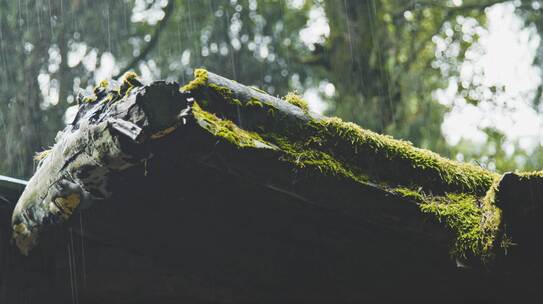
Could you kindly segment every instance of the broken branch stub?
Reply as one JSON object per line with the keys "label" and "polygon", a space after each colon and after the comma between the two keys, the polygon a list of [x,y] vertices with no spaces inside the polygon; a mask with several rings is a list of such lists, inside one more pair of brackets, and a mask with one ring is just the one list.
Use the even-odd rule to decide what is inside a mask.
{"label": "broken branch stub", "polygon": [[108,198],[113,190],[109,188],[108,181],[113,172],[119,172],[136,165],[152,156],[147,147],[149,142],[167,134],[185,121],[186,110],[190,106],[186,94],[179,92],[177,83],[156,82],[148,86],[133,86],[125,79],[119,90],[102,87],[97,88],[96,98],[79,97],[80,106],[75,120],[57,135],[56,143],[41,161],[35,174],[30,180],[13,213],[12,221],[13,235],[17,245],[23,254],[27,254],[37,243],[40,233],[63,223],[78,209],[87,207],[91,201]]}

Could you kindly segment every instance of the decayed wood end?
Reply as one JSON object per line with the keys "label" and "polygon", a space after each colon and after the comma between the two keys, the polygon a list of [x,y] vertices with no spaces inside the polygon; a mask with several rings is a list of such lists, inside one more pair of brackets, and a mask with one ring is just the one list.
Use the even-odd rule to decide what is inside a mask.
{"label": "decayed wood end", "polygon": [[80,107],[75,120],[57,135],[56,143],[40,162],[36,172],[29,182],[13,212],[12,223],[15,242],[23,254],[27,254],[37,243],[41,233],[64,222],[71,217],[74,211],[86,208],[92,201],[107,199],[114,189],[109,189],[108,181],[112,172],[121,172],[149,158],[151,152],[145,151],[147,142],[167,134],[174,128],[183,123],[184,114],[181,110],[187,108],[187,101],[178,90],[178,86],[172,83],[156,82],[148,86],[130,83],[126,78],[119,88],[105,86],[96,88],[94,97],[78,97]]}

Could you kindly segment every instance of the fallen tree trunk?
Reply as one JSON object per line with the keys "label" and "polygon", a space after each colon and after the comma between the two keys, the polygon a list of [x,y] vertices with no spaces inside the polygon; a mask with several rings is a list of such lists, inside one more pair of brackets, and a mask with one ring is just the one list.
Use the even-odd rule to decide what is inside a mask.
{"label": "fallen tree trunk", "polygon": [[[12,226],[15,242],[23,254],[27,254],[66,227],[71,227],[81,235],[106,244],[113,244],[198,271],[179,259],[198,260],[209,253],[208,265],[196,264],[224,280],[239,279],[241,285],[250,283],[255,277],[214,273],[225,263],[243,273],[262,263],[256,256],[265,254],[254,248],[242,250],[247,244],[269,248],[284,248],[284,240],[305,231],[293,247],[308,243],[308,249],[291,249],[305,255],[321,245],[328,253],[314,263],[298,262],[309,267],[291,272],[292,278],[307,279],[315,265],[320,265],[317,277],[323,274],[322,263],[327,261],[340,273],[359,271],[358,262],[343,265],[337,255],[339,249],[377,263],[378,268],[362,262],[375,276],[380,266],[391,271],[401,257],[413,261],[413,267],[434,271],[435,265],[449,275],[453,270],[446,268],[450,252],[459,264],[484,269],[511,270],[511,264],[523,275],[528,267],[523,261],[538,245],[524,232],[536,226],[536,219],[526,222],[511,202],[511,174],[504,177],[476,166],[451,161],[431,152],[413,147],[410,143],[374,133],[334,118],[325,118],[310,112],[302,99],[292,94],[280,99],[203,70],[198,70],[193,81],[182,87],[174,83],[157,82],[144,86],[130,73],[120,85],[102,83],[91,96],[78,96],[80,107],[74,122],[58,135],[56,144],[44,157],[13,212]],[[310,293],[323,284],[346,284],[334,279],[312,279],[303,291]],[[231,300],[267,299],[271,294],[255,291],[256,296]],[[267,283],[279,278],[268,271],[259,270]],[[529,175],[531,189],[540,185],[537,175]],[[531,199],[534,210],[540,210],[540,194]],[[246,266],[234,261],[237,255],[247,258]],[[216,250],[226,250],[221,258],[210,254]],[[370,250],[364,245],[365,241],[379,245]],[[285,300],[301,299],[291,293]],[[353,299],[359,299],[363,292],[357,290]],[[515,246],[517,235],[524,243]],[[282,264],[268,256],[270,263]],[[289,229],[280,222],[287,220]],[[82,214],[88,219],[82,224]]]}

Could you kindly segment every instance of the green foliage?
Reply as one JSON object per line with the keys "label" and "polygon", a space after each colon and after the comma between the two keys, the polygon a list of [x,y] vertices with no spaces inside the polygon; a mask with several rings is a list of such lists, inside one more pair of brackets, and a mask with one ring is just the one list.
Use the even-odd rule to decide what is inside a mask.
{"label": "green foliage", "polygon": [[309,109],[308,103],[300,96],[295,93],[291,92],[289,92],[284,98],[286,101],[300,108],[305,112],[307,112]]}

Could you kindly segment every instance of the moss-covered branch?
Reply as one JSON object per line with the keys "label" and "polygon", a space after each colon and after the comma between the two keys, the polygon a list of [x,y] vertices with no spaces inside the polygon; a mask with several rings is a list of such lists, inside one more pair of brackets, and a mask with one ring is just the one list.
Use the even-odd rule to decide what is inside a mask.
{"label": "moss-covered branch", "polygon": [[304,102],[290,94],[283,99],[277,99],[252,88],[248,88],[204,70],[197,70],[196,79],[181,89],[191,93],[204,109],[219,116],[228,121],[234,121],[245,129],[252,131],[272,145],[278,147],[282,153],[281,159],[298,168],[314,170],[320,174],[351,180],[364,185],[375,184],[382,189],[415,201],[420,206],[422,213],[433,215],[456,233],[456,239],[451,251],[458,257],[476,256],[486,260],[493,255],[494,245],[499,234],[500,212],[485,195],[494,183],[499,179],[499,175],[474,165],[456,162],[442,157],[430,151],[413,147],[409,142],[398,140],[363,129],[354,124],[344,122],[337,118],[322,117],[310,112]]}
{"label": "moss-covered branch", "polygon": [[19,202],[13,216],[14,237],[21,251],[28,253],[37,243],[38,237],[52,227],[62,224],[80,209],[92,207],[94,201],[109,197],[115,190],[110,183],[134,172],[128,168],[145,166],[150,161],[176,160],[188,165],[227,172],[288,196],[293,200],[346,213],[385,231],[404,234],[449,248],[455,257],[467,261],[488,263],[505,254],[503,249],[514,242],[506,232],[501,210],[494,204],[501,192],[500,175],[477,166],[449,160],[430,151],[413,147],[411,143],[375,133],[335,118],[323,117],[312,112],[298,95],[290,94],[282,99],[271,96],[258,89],[246,86],[201,69],[195,71],[195,79],[184,86],[159,82],[144,87],[133,74],[127,75],[122,84],[101,83],[92,96],[80,97],[80,108],[75,121],[60,134],[54,147],[46,155]]}

